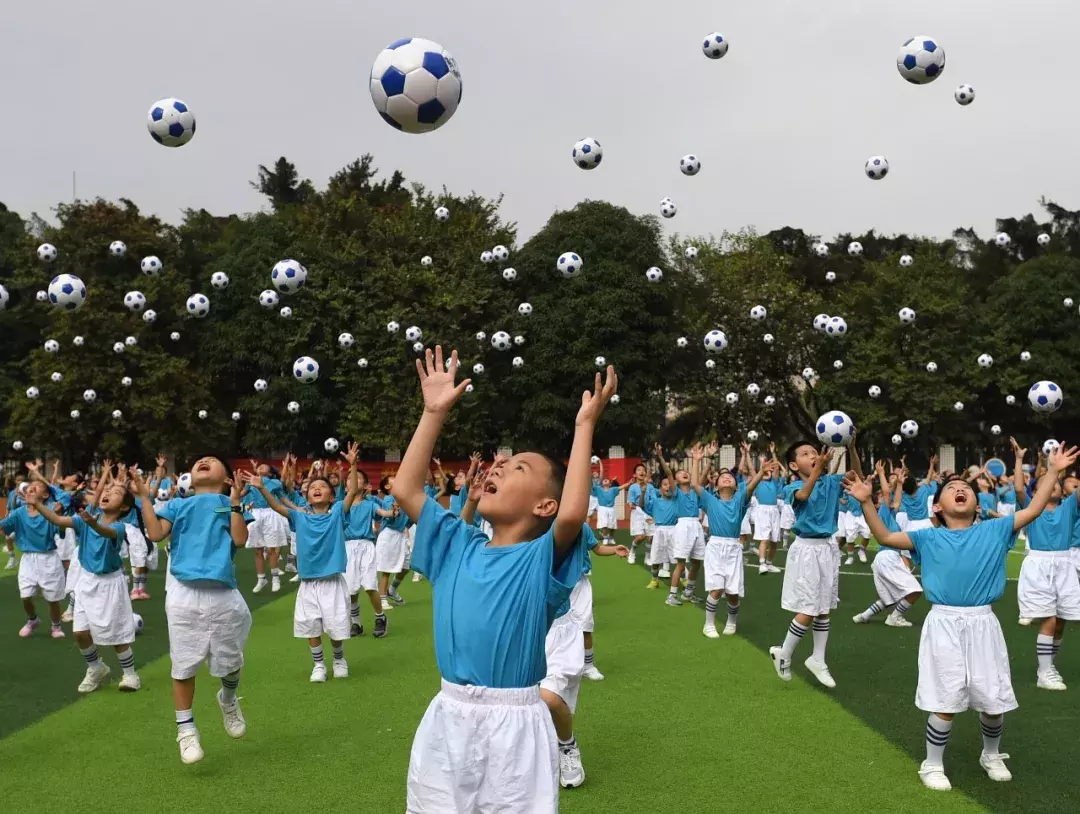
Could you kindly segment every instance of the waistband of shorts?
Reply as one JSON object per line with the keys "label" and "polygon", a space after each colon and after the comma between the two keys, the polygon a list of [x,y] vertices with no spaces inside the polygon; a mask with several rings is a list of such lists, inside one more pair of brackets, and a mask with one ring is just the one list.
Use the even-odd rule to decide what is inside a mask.
{"label": "waistband of shorts", "polygon": [[24,550],[19,550],[20,558],[28,556],[32,558],[39,557],[59,557],[58,551],[55,547],[46,551]]}
{"label": "waistband of shorts", "polygon": [[831,537],[823,538],[807,538],[799,536],[796,536],[793,543],[801,543],[814,546],[825,545],[836,545],[833,542]]}
{"label": "waistband of shorts", "polygon": [[728,538],[716,536],[710,536],[708,540],[708,544],[727,545],[737,545],[741,547],[742,545],[738,538]]}
{"label": "waistband of shorts", "polygon": [[944,605],[940,604],[933,604],[931,607],[931,612],[953,616],[975,616],[992,615],[992,606],[986,605],[965,607]]}
{"label": "waistband of shorts", "polygon": [[678,517],[676,525],[684,523],[684,521],[688,522],[699,523],[699,519],[695,516],[696,517]]}
{"label": "waistband of shorts", "polygon": [[1027,552],[1027,556],[1032,556],[1037,558],[1058,559],[1070,559],[1070,549],[1058,550],[1039,550],[1031,548]]}
{"label": "waistband of shorts", "polygon": [[461,703],[486,706],[528,706],[542,702],[538,685],[522,688],[495,688],[472,685],[459,685],[442,679],[440,694],[452,699]]}
{"label": "waistband of shorts", "polygon": [[755,506],[760,509],[771,510],[779,510],[781,504],[775,503],[768,504],[759,502]]}
{"label": "waistband of shorts", "polygon": [[[577,623],[573,615],[572,611],[570,611],[561,615],[554,620],[551,626],[552,629],[559,628],[571,625],[576,625]],[[444,682],[444,688],[447,683],[448,682]],[[453,687],[458,685],[449,685]]]}

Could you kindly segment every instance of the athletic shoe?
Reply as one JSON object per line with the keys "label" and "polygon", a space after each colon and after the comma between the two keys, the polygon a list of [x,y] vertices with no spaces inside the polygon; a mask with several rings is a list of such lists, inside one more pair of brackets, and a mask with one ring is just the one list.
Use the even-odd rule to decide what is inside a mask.
{"label": "athletic shoe", "polygon": [[376,617],[375,622],[374,632],[373,634],[375,638],[383,638],[387,632],[387,621],[384,615],[382,618]]}
{"label": "athletic shoe", "polygon": [[294,584],[300,582],[300,576],[297,572],[296,575],[292,577],[289,581],[290,584]]}
{"label": "athletic shoe", "polygon": [[[235,698],[229,705],[222,701],[221,690],[218,691],[217,700],[223,716],[223,722],[226,733],[233,739],[243,737],[246,732],[246,722],[239,705],[239,698]],[[325,667],[324,669],[324,681],[325,679]]]}
{"label": "athletic shoe", "polygon": [[412,582],[417,583],[423,580],[423,576],[418,572],[414,572],[412,579]]}
{"label": "athletic shoe", "polygon": [[137,600],[141,598],[139,590],[137,588],[131,590],[129,596],[130,600]]}
{"label": "athletic shoe", "polygon": [[773,564],[772,562],[766,562],[766,570],[770,573],[781,573],[781,569]]}
{"label": "athletic shoe", "polygon": [[382,609],[385,613],[385,611],[392,610],[395,606],[385,597],[382,602]]}
{"label": "athletic shoe", "polygon": [[636,564],[636,549],[631,546],[627,559],[627,563],[631,565]]}
{"label": "athletic shoe", "polygon": [[1008,770],[1003,761],[1010,758],[1009,754],[1001,753],[991,754],[984,751],[980,754],[979,765],[984,769],[991,780],[998,782],[1006,782],[1012,779],[1011,772]]}
{"label": "athletic shoe", "polygon": [[147,600],[152,599],[145,588],[140,588],[140,599]]}
{"label": "athletic shoe", "polygon": [[118,685],[120,691],[125,692],[133,692],[138,691],[141,687],[141,681],[136,673],[124,673],[121,678]]}
{"label": "athletic shoe", "polygon": [[69,623],[73,622],[73,613],[70,609],[66,609],[61,617],[61,622],[65,623]]}
{"label": "athletic shoe", "polygon": [[350,637],[358,637],[364,635],[364,629],[362,625],[356,623],[352,623],[350,630]]}
{"label": "athletic shoe", "polygon": [[18,635],[23,638],[29,637],[40,624],[40,618],[28,620],[20,630]]}
{"label": "athletic shoe", "polygon": [[92,665],[88,666],[84,678],[78,687],[78,692],[84,694],[92,692],[97,690],[107,682],[110,671],[109,667],[99,660],[96,665]]}
{"label": "athletic shoe", "polygon": [[332,674],[335,679],[343,679],[349,676],[348,664],[344,658],[340,659],[334,658],[332,664]]}
{"label": "athletic shoe", "polygon": [[697,594],[696,593],[690,594],[685,594],[684,592],[683,598],[687,600],[696,605],[705,605],[705,599]]}
{"label": "athletic shoe", "polygon": [[16,558],[12,556],[13,557],[9,557],[6,565],[4,570],[14,570],[16,566]]}
{"label": "athletic shoe", "polygon": [[684,589],[682,592],[681,598],[685,601],[693,601],[695,594],[692,590]]}
{"label": "athletic shoe", "polygon": [[1033,620],[1030,618],[1020,617],[1018,620],[1018,624],[1026,627],[1031,625]]}
{"label": "athletic shoe", "polygon": [[677,595],[669,593],[668,597],[666,598],[665,603],[670,606],[680,606],[684,603],[679,599]]}
{"label": "athletic shoe", "polygon": [[764,562],[760,562],[758,567],[758,571],[759,575],[763,575],[769,572],[766,565]]}
{"label": "athletic shoe", "polygon": [[854,624],[865,624],[870,622],[871,617],[867,617],[860,613],[852,617]]}
{"label": "athletic shoe", "polygon": [[849,554],[843,561],[844,566],[849,566],[853,565],[854,561],[854,556]]}
{"label": "athletic shoe", "polygon": [[600,681],[604,680],[604,675],[593,665],[591,664],[586,666],[582,674],[583,678],[593,681]]}
{"label": "athletic shoe", "polygon": [[864,564],[868,561],[867,560],[866,550],[862,547],[858,547],[856,551],[859,561]]}
{"label": "athletic shoe", "polygon": [[649,589],[655,589],[660,587],[660,582],[655,578],[650,580],[646,587]]}
{"label": "athletic shoe", "polygon": [[913,624],[904,617],[894,612],[886,616],[885,625],[890,627],[907,628],[913,627]]}
{"label": "athletic shoe", "polygon": [[559,762],[560,785],[564,788],[574,788],[579,787],[585,782],[585,772],[582,765],[580,750],[576,746],[565,750],[560,749]]}
{"label": "athletic shoe", "polygon": [[714,624],[705,624],[702,631],[707,638],[714,639],[718,639],[720,636]]}
{"label": "athletic shoe", "polygon": [[659,578],[664,579],[669,579],[671,575],[670,571],[666,565],[659,570],[658,574]]}
{"label": "athletic shoe", "polygon": [[1052,664],[1047,670],[1038,672],[1037,677],[1037,687],[1043,689],[1057,691],[1065,691],[1067,687],[1059,673]]}
{"label": "athletic shoe", "polygon": [[295,573],[298,571],[294,563],[288,562],[283,570],[287,573]]}
{"label": "athletic shoe", "polygon": [[391,601],[397,605],[403,605],[406,603],[405,598],[401,597],[399,593],[388,593],[388,597]]}
{"label": "athletic shoe", "polygon": [[782,657],[782,647],[774,646],[769,648],[769,654],[772,660],[773,665],[778,675],[783,681],[788,682],[791,680],[790,661]]}
{"label": "athletic shoe", "polygon": [[722,634],[726,636],[734,635],[737,630],[737,624],[729,618],[725,625],[723,629]]}
{"label": "athletic shoe", "polygon": [[933,764],[928,761],[923,761],[918,772],[923,785],[929,789],[939,791],[946,791],[951,790],[952,786],[944,772],[944,767],[940,764]]}
{"label": "athletic shoe", "polygon": [[324,683],[327,679],[327,671],[324,663],[321,662],[314,665],[310,678],[310,682],[315,683]]}
{"label": "athletic shoe", "polygon": [[195,728],[191,730],[179,733],[177,737],[177,741],[179,745],[180,756],[183,763],[188,765],[196,763],[202,760],[204,756],[199,737],[199,733]]}
{"label": "athletic shoe", "polygon": [[63,630],[58,625],[51,627],[50,634],[52,638],[56,639],[65,638],[65,634]]}
{"label": "athletic shoe", "polygon": [[266,587],[268,583],[265,578],[259,578],[254,588],[253,589],[253,593],[258,594]]}
{"label": "athletic shoe", "polygon": [[828,688],[835,688],[836,684],[826,664],[812,656],[804,662],[804,666],[813,674],[822,685]]}
{"label": "athletic shoe", "polygon": [[272,577],[271,588],[271,592],[275,593],[279,592],[281,588],[281,583],[280,576],[276,575]]}

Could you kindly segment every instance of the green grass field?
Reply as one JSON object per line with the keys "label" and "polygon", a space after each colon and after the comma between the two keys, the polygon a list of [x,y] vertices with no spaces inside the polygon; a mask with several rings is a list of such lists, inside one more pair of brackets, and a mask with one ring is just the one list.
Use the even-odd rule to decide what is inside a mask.
{"label": "green grass field", "polygon": [[[795,680],[785,685],[774,674],[766,650],[783,637],[790,616],[779,608],[781,575],[760,576],[750,568],[738,635],[710,641],[701,635],[703,611],[697,606],[666,607],[663,591],[647,590],[645,570],[613,558],[595,558],[596,663],[608,679],[583,686],[575,725],[589,779],[583,788],[562,792],[563,812],[650,812],[726,809],[768,812],[1054,812],[1080,811],[1080,789],[1073,778],[1080,686],[1080,652],[1066,639],[1058,669],[1075,687],[1064,694],[1035,689],[1035,629],[1016,626],[1015,581],[996,607],[1008,640],[1020,710],[1006,717],[1003,749],[1011,754],[1012,784],[993,784],[977,766],[981,735],[974,712],[958,718],[945,761],[955,791],[945,794],[924,790],[915,774],[923,753],[924,715],[913,706],[919,625],[928,608],[920,602],[909,615],[917,626],[909,630],[853,624],[850,617],[875,599],[868,564],[844,568],[827,659],[839,688],[821,689],[800,664],[810,652],[809,635],[796,654]],[[53,641],[41,631],[26,641],[15,636],[23,616],[12,572],[0,571],[0,637],[0,799],[9,811],[113,811],[127,806],[156,812],[216,810],[398,812],[404,809],[405,776],[413,731],[439,682],[432,649],[430,586],[409,582],[401,589],[409,604],[390,612],[390,636],[377,642],[369,634],[345,644],[352,675],[346,680],[311,686],[307,644],[291,637],[292,585],[277,596],[250,594],[254,579],[250,553],[239,553],[240,583],[254,615],[241,689],[249,734],[236,742],[226,737],[213,696],[218,684],[203,673],[194,708],[207,758],[192,768],[179,763],[173,719],[161,572],[150,575],[151,601],[136,603],[147,625],[135,648],[144,690],[123,696],[113,683],[87,698],[75,693],[85,667],[71,639]],[[1016,576],[1022,557],[1012,556],[1009,574]],[[115,653],[102,651],[116,675]]]}

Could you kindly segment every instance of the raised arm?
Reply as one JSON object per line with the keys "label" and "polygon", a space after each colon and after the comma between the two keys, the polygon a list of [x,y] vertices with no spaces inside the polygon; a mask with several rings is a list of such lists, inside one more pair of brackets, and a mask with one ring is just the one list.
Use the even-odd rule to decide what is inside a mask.
{"label": "raised arm", "polygon": [[851,468],[861,480],[864,476],[861,460],[856,447],[856,439],[854,433],[853,434],[849,448],[851,459]]}
{"label": "raised arm", "polygon": [[871,485],[869,480],[856,477],[845,480],[844,485],[851,497],[859,501],[862,506],[864,515],[872,535],[879,543],[895,549],[908,550],[913,550],[914,547],[908,535],[902,532],[891,532],[881,520],[873,503]]}
{"label": "raised arm", "polygon": [[343,509],[346,514],[350,511],[359,493],[359,480],[356,469],[356,465],[359,451],[359,447],[357,443],[353,442],[348,445],[346,453],[342,453],[349,464],[349,472],[347,478],[346,494],[343,503]]}
{"label": "raised arm", "polygon": [[930,485],[935,481],[936,475],[936,466],[938,459],[936,455],[930,457],[926,477],[924,481],[924,485]]}
{"label": "raised arm", "polygon": [[1014,513],[1013,518],[1013,528],[1018,531],[1038,517],[1045,508],[1062,473],[1075,463],[1080,450],[1074,446],[1067,449],[1063,446],[1050,455],[1047,462],[1047,476],[1041,479],[1037,489],[1028,506]]}
{"label": "raised arm", "polygon": [[96,533],[100,536],[113,540],[118,540],[118,533],[110,526],[106,526],[99,523],[97,519],[85,510],[85,509],[79,511],[79,517]]}
{"label": "raised arm", "polygon": [[662,446],[657,442],[654,446],[654,450],[663,472],[664,476],[674,483],[674,475],[667,462],[662,455]]}
{"label": "raised arm", "polygon": [[692,487],[698,495],[702,495],[703,489],[702,482],[705,476],[705,471],[703,471],[703,463],[705,452],[704,448],[700,443],[696,443],[690,450],[692,460],[690,470]]}
{"label": "raised arm", "polygon": [[158,518],[154,510],[148,486],[137,472],[132,472],[128,488],[135,496],[140,498],[143,522],[147,535],[153,543],[159,542],[168,536],[172,525],[169,521]]}
{"label": "raised arm", "polygon": [[832,448],[824,447],[819,455],[814,467],[806,481],[801,488],[794,493],[793,497],[795,501],[804,502],[808,500],[811,493],[816,482],[827,466],[832,456]]}
{"label": "raised arm", "polygon": [[241,473],[237,481],[236,499],[235,502],[239,506],[239,501],[243,491],[243,484],[246,483],[260,492],[267,503],[269,508],[284,517],[288,518],[289,514],[289,509],[282,504],[270,491],[266,489],[263,479],[259,476],[245,471]]}
{"label": "raised arm", "polygon": [[1010,443],[1013,449],[1015,456],[1015,463],[1013,477],[1013,485],[1016,492],[1016,505],[1021,508],[1028,502],[1023,470],[1023,461],[1027,451],[1026,449],[1020,447],[1016,439],[1010,436]]}
{"label": "raised arm", "polygon": [[32,504],[39,513],[50,523],[55,526],[65,528],[70,528],[74,526],[72,518],[57,513],[43,501],[39,499],[35,499]]}
{"label": "raised arm", "polygon": [[230,483],[230,535],[235,549],[246,547],[249,532],[241,504],[241,496],[244,488],[244,484],[241,477],[234,476],[234,478]]}

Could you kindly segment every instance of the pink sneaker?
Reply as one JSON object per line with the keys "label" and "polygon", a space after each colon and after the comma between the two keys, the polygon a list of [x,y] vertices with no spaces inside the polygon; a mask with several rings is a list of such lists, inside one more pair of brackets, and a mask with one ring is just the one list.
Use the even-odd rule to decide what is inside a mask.
{"label": "pink sneaker", "polygon": [[140,590],[136,588],[130,591],[130,600],[137,600],[141,599]]}
{"label": "pink sneaker", "polygon": [[55,639],[65,638],[65,634],[61,627],[51,627],[51,637]]}
{"label": "pink sneaker", "polygon": [[28,620],[19,631],[19,636],[23,638],[28,638],[40,624],[40,619],[35,619],[31,620]]}
{"label": "pink sneaker", "polygon": [[146,600],[152,599],[151,598],[151,594],[150,596],[144,587],[142,590],[141,588],[141,599]]}

